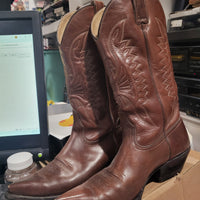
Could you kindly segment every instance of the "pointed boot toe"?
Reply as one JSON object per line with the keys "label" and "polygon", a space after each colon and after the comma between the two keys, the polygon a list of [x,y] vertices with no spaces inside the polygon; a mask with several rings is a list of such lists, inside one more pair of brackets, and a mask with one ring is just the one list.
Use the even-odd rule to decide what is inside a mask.
{"label": "pointed boot toe", "polygon": [[34,195],[40,191],[41,189],[41,184],[37,184],[40,182],[41,182],[41,178],[37,173],[35,174],[27,179],[26,179],[22,181],[13,183],[8,186],[8,191],[11,193],[19,195],[23,195],[27,196],[26,195],[30,196]]}
{"label": "pointed boot toe", "polygon": [[23,191],[27,191],[27,188],[30,188],[30,186],[33,187],[34,183],[33,185],[33,181],[29,182],[31,181],[22,181],[17,183],[11,184],[8,186],[8,189],[10,193],[19,194],[23,194]]}
{"label": "pointed boot toe", "polygon": [[59,195],[66,189],[66,182],[64,182],[64,178],[61,176],[64,174],[68,174],[68,168],[56,159],[55,160],[51,162],[51,163],[34,174],[26,179],[22,180],[23,181],[13,183],[8,186],[8,191],[6,195],[8,199],[14,199],[18,200],[25,199],[37,199],[40,197],[49,197],[46,199],[54,199]]}
{"label": "pointed boot toe", "polygon": [[56,200],[94,200],[94,195],[91,189],[89,188],[79,186],[67,192],[60,196],[61,197],[56,198]]}

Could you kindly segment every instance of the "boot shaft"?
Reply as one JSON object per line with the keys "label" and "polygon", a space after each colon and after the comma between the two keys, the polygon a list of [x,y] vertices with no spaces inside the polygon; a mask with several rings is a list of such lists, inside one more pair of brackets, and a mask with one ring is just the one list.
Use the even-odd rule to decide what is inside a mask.
{"label": "boot shaft", "polygon": [[[109,111],[109,104],[106,84],[104,67],[100,57],[97,50],[96,45],[93,40],[90,33],[89,29],[91,21],[94,15],[103,5],[101,2],[97,2],[96,6],[92,5],[89,5],[79,10],[78,12],[71,16],[63,33],[58,33],[62,35],[62,36],[58,36],[60,44],[59,48],[63,62],[67,88],[69,99],[71,104],[73,108],[74,118],[74,123],[73,130],[80,132],[84,132],[81,130],[87,129],[88,136],[86,136],[92,140],[97,139],[101,135],[106,132],[111,130],[104,131],[107,129],[111,129],[113,127]],[[92,130],[92,135],[89,135],[90,131],[88,130]],[[95,128],[97,130],[95,136],[94,132]],[[67,35],[67,37],[61,37],[64,35]],[[61,38],[65,38],[64,40]]]}
{"label": "boot shaft", "polygon": [[92,32],[95,38],[99,50],[103,59],[105,68],[114,92],[115,98],[119,106],[119,111],[121,116],[122,124],[127,124],[127,118],[129,123],[135,130],[136,136],[135,143],[142,148],[147,148],[159,144],[167,135],[180,121],[177,88],[174,78],[169,46],[166,31],[166,25],[164,13],[159,0],[112,0],[105,10],[102,17],[100,25],[98,30],[94,27],[95,21],[98,17],[94,17],[92,25]]}

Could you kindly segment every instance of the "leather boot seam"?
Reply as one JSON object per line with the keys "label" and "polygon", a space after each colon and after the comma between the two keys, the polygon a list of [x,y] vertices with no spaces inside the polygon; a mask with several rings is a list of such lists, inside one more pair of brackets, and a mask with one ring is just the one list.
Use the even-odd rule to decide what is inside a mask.
{"label": "leather boot seam", "polygon": [[166,141],[168,145],[169,153],[169,158],[167,159],[170,159],[171,155],[171,148],[166,134],[165,129],[166,121],[165,116],[164,107],[161,100],[158,90],[158,88],[156,86],[155,80],[153,76],[152,67],[150,62],[149,51],[149,47],[147,43],[147,38],[145,33],[144,30],[146,26],[147,25],[142,24],[142,26],[141,27],[145,42],[146,51],[147,55],[148,66],[149,68],[152,81],[153,84],[155,89],[156,95],[161,107],[163,120],[163,132],[164,138]]}
{"label": "leather boot seam", "polygon": [[109,137],[110,134],[113,134],[113,130],[111,131],[110,131],[99,138],[99,139],[95,140],[91,140],[87,139],[87,136],[86,138],[83,132],[81,135],[81,137],[84,142],[89,145],[92,145],[100,143],[102,141],[107,137]]}
{"label": "leather boot seam", "polygon": [[132,129],[134,129],[134,133],[132,134],[131,132],[131,135],[133,135],[135,145],[138,150],[145,150],[154,149],[154,147],[156,148],[159,144],[163,142],[165,139],[164,135],[161,133],[159,134],[160,136],[158,139],[151,144],[149,145],[143,146],[139,144],[138,143],[136,137],[137,137],[136,132],[136,130],[134,125],[128,118],[128,122],[130,126],[130,130],[132,126]]}
{"label": "leather boot seam", "polygon": [[[72,164],[68,161],[64,160],[66,161],[62,161],[58,156],[54,158],[56,159],[54,160],[56,160],[61,163],[63,164],[61,165],[65,165],[61,168],[65,169],[66,166],[67,167],[71,167],[69,168],[73,169]],[[64,167],[64,166],[65,166],[65,167]]]}
{"label": "leather boot seam", "polygon": [[168,138],[172,133],[173,135],[173,130],[177,128],[178,126],[178,124],[179,126],[181,122],[181,118],[180,118],[176,121],[177,122],[173,124],[171,128],[170,126],[170,129],[166,131],[166,134]]}

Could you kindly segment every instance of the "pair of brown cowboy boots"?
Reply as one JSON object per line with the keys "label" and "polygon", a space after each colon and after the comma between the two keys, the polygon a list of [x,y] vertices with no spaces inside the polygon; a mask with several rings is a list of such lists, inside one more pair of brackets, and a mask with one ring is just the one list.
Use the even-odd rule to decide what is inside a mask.
{"label": "pair of brown cowboy boots", "polygon": [[[187,133],[180,117],[176,83],[174,79],[166,30],[166,23],[162,8],[158,0],[112,0],[105,9],[101,2],[95,2],[63,17],[58,30],[58,40],[65,70],[66,79],[70,101],[73,108],[74,120],[73,130],[69,140],[62,150],[50,164],[26,180],[10,185],[7,197],[12,200],[32,199],[83,200],[141,200],[143,190],[146,184],[151,181],[161,182],[166,180],[180,172],[188,154],[190,147]],[[122,140],[120,131],[118,117],[120,121],[120,125],[122,132]]]}

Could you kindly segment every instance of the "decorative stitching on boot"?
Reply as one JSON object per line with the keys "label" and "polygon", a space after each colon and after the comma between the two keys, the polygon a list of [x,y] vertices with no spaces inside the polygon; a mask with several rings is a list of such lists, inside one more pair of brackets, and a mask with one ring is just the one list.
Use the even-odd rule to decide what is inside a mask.
{"label": "decorative stitching on boot", "polygon": [[[143,59],[138,60],[139,52],[139,47],[135,46],[131,40],[124,39],[125,28],[125,24],[127,19],[121,19],[112,29],[109,35],[107,47],[112,58],[107,57],[105,60],[106,64],[106,68],[109,72],[111,85],[113,86],[115,98],[120,108],[123,112],[132,113],[127,115],[127,116],[132,123],[135,124],[137,130],[136,133],[136,137],[135,142],[141,147],[148,147],[156,143],[152,141],[148,144],[141,144],[143,140],[143,136],[150,135],[150,130],[159,130],[159,126],[154,121],[154,119],[149,113],[145,106],[146,102],[148,101],[151,96],[151,84],[145,75],[146,68],[147,64]],[[147,131],[142,131],[140,127],[141,124],[147,128],[143,129]],[[161,140],[162,136],[160,136],[159,141]],[[163,134],[158,133],[159,136]],[[138,134],[139,128],[140,130]]]}
{"label": "decorative stitching on boot", "polygon": [[148,99],[150,95],[150,90],[148,82],[145,77],[144,74],[143,64],[138,62],[136,59],[138,54],[137,52],[138,50],[136,46],[131,46],[129,40],[124,40],[124,30],[126,19],[123,19],[118,23],[114,26],[110,33],[109,38],[110,43],[109,44],[109,50],[112,51],[112,55],[115,57],[116,63],[118,59],[122,62],[118,63],[118,68],[119,69],[115,70],[115,66],[111,59],[107,59],[108,69],[112,75],[112,79],[115,79],[113,84],[116,88],[115,96],[117,95],[116,99],[121,108],[126,111],[134,110],[138,103],[140,107],[144,109],[140,116],[139,112],[138,114],[143,120],[149,117],[149,123],[153,125],[154,123],[143,105]]}
{"label": "decorative stitching on boot", "polygon": [[175,84],[172,66],[170,65],[171,61],[170,57],[170,53],[167,36],[166,31],[166,29],[162,22],[157,18],[155,18],[159,29],[160,35],[156,38],[158,38],[158,41],[157,46],[158,46],[160,50],[159,54],[160,60],[160,62],[157,68],[158,71],[157,76],[160,76],[164,90],[165,90],[170,98],[174,101],[178,100],[177,99],[177,93],[174,88],[176,88],[176,84]]}

